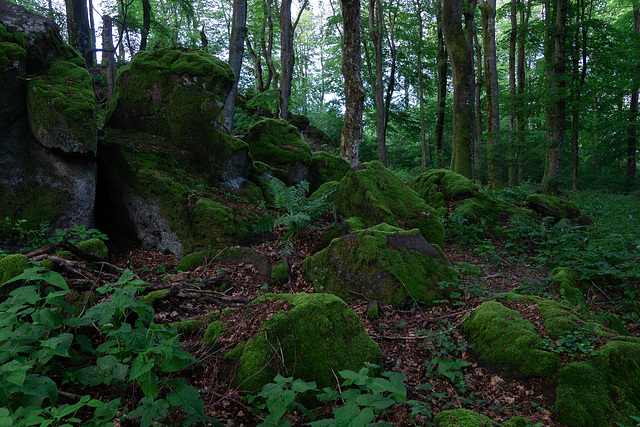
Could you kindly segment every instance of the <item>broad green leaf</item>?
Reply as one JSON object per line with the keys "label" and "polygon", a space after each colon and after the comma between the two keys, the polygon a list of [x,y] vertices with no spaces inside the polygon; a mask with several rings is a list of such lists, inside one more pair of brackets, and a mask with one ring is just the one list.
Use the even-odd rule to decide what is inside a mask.
{"label": "broad green leaf", "polygon": [[168,402],[163,399],[154,400],[145,396],[140,401],[140,406],[128,414],[133,417],[140,417],[140,427],[148,427],[152,425],[154,421],[160,420],[168,414],[169,406]]}
{"label": "broad green leaf", "polygon": [[133,380],[137,378],[147,372],[153,368],[155,364],[153,360],[149,360],[149,358],[145,355],[140,355],[133,361],[129,378]]}
{"label": "broad green leaf", "polygon": [[200,417],[204,418],[204,404],[199,392],[194,388],[185,384],[182,379],[177,379],[168,383],[176,388],[175,390],[167,395],[167,400],[172,406],[180,408],[188,414],[197,415]]}

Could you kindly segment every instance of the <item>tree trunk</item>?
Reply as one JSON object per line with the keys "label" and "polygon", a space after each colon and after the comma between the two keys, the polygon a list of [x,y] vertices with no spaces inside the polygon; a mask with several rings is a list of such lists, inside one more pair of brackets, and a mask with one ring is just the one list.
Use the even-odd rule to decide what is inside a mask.
{"label": "tree trunk", "polygon": [[553,52],[551,76],[549,86],[553,107],[550,122],[552,124],[551,137],[548,142],[546,157],[545,171],[543,179],[543,193],[548,194],[556,193],[558,187],[562,161],[562,152],[564,144],[566,123],[566,84],[565,77],[566,43],[567,0],[557,0],[555,12],[555,29],[553,33]]}
{"label": "tree trunk", "polygon": [[499,157],[500,145],[499,94],[496,59],[495,28],[496,0],[485,0],[480,6],[482,18],[485,79],[486,85],[486,107],[487,115],[486,119],[487,139],[487,156],[488,176],[489,184],[491,189],[502,189],[503,186],[501,166]]}
{"label": "tree trunk", "polygon": [[416,14],[418,23],[419,37],[417,55],[418,77],[418,92],[420,115],[421,154],[421,165],[424,169],[426,167],[427,159],[426,131],[424,108],[424,79],[422,63],[423,51],[424,35],[422,13],[422,7],[421,0],[414,0],[414,4],[416,8]]}
{"label": "tree trunk", "polygon": [[475,100],[474,91],[473,52],[467,32],[463,27],[463,7],[467,31],[472,20],[475,4],[475,0],[443,0],[443,30],[444,40],[451,63],[454,89],[453,102],[453,148],[450,169],[472,180],[472,148],[475,142],[475,132],[474,121],[475,117],[474,104]]}
{"label": "tree trunk", "polygon": [[140,51],[144,51],[147,47],[147,41],[150,29],[150,21],[151,9],[150,0],[142,0],[143,17],[143,21],[141,33]]}
{"label": "tree trunk", "polygon": [[96,52],[97,51],[96,47],[96,34],[94,18],[93,13],[93,0],[88,0],[88,12],[90,32],[90,39],[91,61],[91,69],[97,63]]}
{"label": "tree trunk", "polygon": [[223,114],[223,121],[222,126],[230,133],[232,132],[235,106],[235,102],[240,76],[244,51],[244,42],[247,32],[247,27],[246,23],[247,15],[247,0],[234,0],[233,10],[232,26],[229,49],[229,64],[235,76],[235,82],[225,103]]}
{"label": "tree trunk", "polygon": [[442,5],[441,0],[437,0],[436,7],[437,34],[438,40],[437,63],[438,61],[438,86],[437,101],[438,105],[435,138],[435,152],[436,162],[439,167],[444,168],[443,144],[446,101],[447,85],[447,55],[442,28]]}
{"label": "tree trunk", "polygon": [[475,120],[476,142],[473,148],[473,172],[474,182],[482,185],[482,174],[477,173],[484,169],[483,160],[483,150],[482,141],[483,133],[482,98],[482,90],[484,85],[483,60],[482,49],[478,37],[477,32],[474,31],[473,40],[474,38],[474,44],[476,68],[475,91]]}
{"label": "tree trunk", "polygon": [[518,30],[517,21],[517,6],[518,0],[511,0],[510,17],[511,24],[508,71],[509,75],[509,154],[508,177],[508,186],[513,187],[516,185],[517,179],[516,167],[517,163],[517,157],[516,116],[517,118],[516,105],[517,90],[516,81],[516,51]]}
{"label": "tree trunk", "polygon": [[[518,166],[518,183],[523,182],[525,174],[525,160],[522,151],[525,146],[525,139],[527,124],[523,102],[525,85],[525,41],[524,37],[520,37],[518,42],[517,57],[517,96],[516,109],[518,129],[517,147],[516,162]],[[526,10],[521,10],[519,19],[520,23],[519,27],[522,34],[526,33],[526,27],[528,24],[531,8],[531,1],[528,0]]]}
{"label": "tree trunk", "polygon": [[342,57],[342,72],[344,77],[345,97],[345,113],[341,136],[341,145],[340,150],[341,156],[349,162],[352,168],[358,167],[358,158],[362,137],[363,112],[364,108],[364,90],[360,74],[362,61],[360,30],[360,0],[341,0],[341,6],[344,30]]}
{"label": "tree trunk", "polygon": [[280,21],[281,47],[281,65],[280,88],[279,118],[286,121],[288,117],[289,102],[291,93],[292,81],[292,77],[295,60],[295,55],[293,47],[293,32],[291,20],[291,8],[292,0],[282,0],[280,10]]}
{"label": "tree trunk", "polygon": [[88,68],[92,69],[93,63],[92,59],[93,53],[91,49],[91,44],[90,29],[88,17],[87,4],[87,0],[65,0],[67,17],[67,28],[69,40],[69,44],[79,52],[85,60]]}
{"label": "tree trunk", "polygon": [[103,28],[102,41],[103,45],[102,56],[106,69],[107,91],[107,106],[108,106],[113,96],[114,87],[116,76],[116,70],[115,51],[112,39],[112,18],[108,15],[103,15]]}
{"label": "tree trunk", "polygon": [[375,53],[375,84],[373,84],[374,96],[376,111],[376,133],[377,137],[379,161],[385,166],[387,166],[386,153],[385,132],[384,125],[385,121],[383,93],[383,64],[382,49],[383,27],[383,21],[380,0],[369,0],[369,31]]}
{"label": "tree trunk", "polygon": [[[637,146],[638,110],[638,101],[640,88],[636,86],[632,91],[631,97],[628,133],[627,156],[627,162],[626,181],[628,185],[633,185],[635,182],[636,172]],[[636,34],[640,34],[640,9],[638,0],[634,0],[633,6],[634,14],[634,31]],[[640,68],[639,66],[638,72],[640,72]]]}

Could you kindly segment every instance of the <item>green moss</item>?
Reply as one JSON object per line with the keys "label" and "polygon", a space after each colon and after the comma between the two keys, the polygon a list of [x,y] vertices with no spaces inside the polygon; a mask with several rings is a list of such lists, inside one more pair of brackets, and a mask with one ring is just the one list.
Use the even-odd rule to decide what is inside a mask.
{"label": "green moss", "polygon": [[97,133],[95,118],[95,98],[92,81],[87,69],[69,61],[59,59],[51,61],[49,68],[42,76],[29,81],[27,95],[27,101],[30,117],[30,126],[35,136],[42,141],[51,141],[55,144],[65,145],[71,137],[82,145],[88,152],[96,151]]}
{"label": "green moss", "polygon": [[413,242],[422,238],[420,231],[416,229],[407,231],[385,224],[374,227],[333,240],[328,247],[307,258],[303,263],[303,274],[306,280],[312,283],[317,292],[330,292],[344,298],[354,297],[352,292],[364,295],[368,298],[401,307],[416,301],[430,304],[444,297],[445,293],[437,284],[441,281],[452,280],[455,275],[437,249],[433,248],[431,255],[425,254],[421,249],[401,246],[394,248],[389,245],[389,239],[407,238]]}
{"label": "green moss", "polygon": [[203,325],[203,318],[196,318],[194,319],[185,320],[171,323],[170,322],[169,327],[173,328],[174,326],[182,335],[189,335],[197,333],[201,329]]}
{"label": "green moss", "polygon": [[517,311],[508,309],[498,302],[488,300],[475,310],[462,324],[462,328],[482,360],[490,364],[505,368],[515,375],[523,375],[529,377],[547,377],[557,371],[560,365],[560,357],[556,354],[541,349],[541,339],[530,322],[522,318]]}
{"label": "green moss", "polygon": [[103,240],[94,238],[78,243],[78,248],[86,252],[97,256],[103,259],[108,259],[108,249],[106,245]]}
{"label": "green moss", "polygon": [[481,277],[485,274],[481,267],[471,264],[464,262],[459,262],[455,264],[455,267],[462,275],[476,277]]}
{"label": "green moss", "polygon": [[216,320],[210,323],[207,327],[204,334],[203,341],[203,345],[208,346],[214,346],[218,338],[222,336],[227,326],[224,322]]}
{"label": "green moss", "polygon": [[418,228],[429,243],[441,247],[444,242],[444,228],[437,215],[435,210],[429,206],[414,191],[410,189],[397,177],[377,161],[363,163],[358,170],[351,170],[340,182],[340,188],[334,195],[334,200],[337,212],[344,217],[359,216],[367,226],[373,226],[383,222],[406,229]]}
{"label": "green moss", "polygon": [[367,317],[369,320],[373,320],[378,319],[380,314],[379,305],[377,302],[373,302],[368,308],[366,313]]}
{"label": "green moss", "polygon": [[188,254],[183,257],[176,267],[177,271],[189,271],[194,269],[205,264],[205,259],[209,262],[214,255],[220,251],[206,250],[204,251],[199,251]]}
{"label": "green moss", "polygon": [[12,254],[0,259],[0,287],[2,287],[5,282],[21,274],[25,269],[29,268],[29,260],[26,256],[19,254]]}
{"label": "green moss", "polygon": [[166,298],[170,295],[170,289],[160,289],[162,290],[157,290],[149,292],[141,298],[142,302],[148,305],[153,307],[155,302],[162,300]]}
{"label": "green moss", "polygon": [[[237,372],[234,383],[243,390],[254,391],[271,382],[277,373],[309,381],[316,381],[319,388],[335,386],[334,372],[346,369],[357,371],[368,362],[379,364],[382,356],[379,346],[370,339],[357,315],[338,297],[327,294],[310,294],[302,293],[295,295],[280,295],[276,298],[287,300],[293,307],[289,310],[282,311],[270,317],[262,327],[259,333],[241,348]],[[274,348],[278,357],[274,357]]]}
{"label": "green moss", "polygon": [[574,218],[580,215],[580,211],[576,204],[570,201],[563,200],[556,197],[539,194],[533,194],[527,197],[527,202],[531,205],[537,205],[544,209],[544,215],[549,216],[553,216],[559,219],[566,218]]}
{"label": "green moss", "polygon": [[306,178],[306,174],[300,174],[301,167],[309,165],[311,161],[311,150],[307,143],[303,141],[299,132],[295,127],[284,121],[275,119],[264,119],[253,125],[248,131],[244,139],[248,144],[250,152],[255,161],[263,162],[272,168],[284,170],[288,179],[284,180],[289,184],[294,184]]}
{"label": "green moss", "polygon": [[184,244],[186,253],[194,249],[201,249],[210,245],[221,248],[237,245],[240,239],[248,235],[247,223],[241,219],[236,220],[232,210],[214,201],[207,199],[199,199],[196,203],[191,215],[192,224],[192,239],[191,244]]}
{"label": "green moss", "polygon": [[[23,229],[28,230],[35,230],[39,228],[41,223],[52,223],[62,212],[61,207],[65,201],[65,197],[61,191],[55,188],[46,186],[40,186],[34,182],[29,182],[24,187],[13,190],[9,188],[0,186],[0,218],[4,218],[9,217],[14,223],[18,220],[27,220],[22,225]],[[12,229],[12,224],[10,225],[0,222],[0,240],[17,241],[18,237]]]}
{"label": "green moss", "polygon": [[589,427],[614,425],[614,421],[623,422],[628,420],[629,415],[640,416],[640,342],[611,341],[601,348],[591,360],[571,363],[560,370],[554,382],[557,386],[556,391],[555,415],[562,422],[570,427],[584,426]]}
{"label": "green moss", "polygon": [[334,156],[324,151],[317,151],[312,153],[309,174],[310,191],[313,192],[326,182],[333,181],[340,181],[349,171],[351,169],[349,163],[341,157]]}
{"label": "green moss", "polygon": [[278,284],[283,284],[289,281],[289,268],[288,264],[286,260],[282,259],[272,266],[270,278],[270,283],[275,285]]}
{"label": "green moss", "polygon": [[[313,201],[321,197],[328,192],[334,192],[338,190],[340,185],[337,181],[330,181],[324,183],[315,190],[308,198],[309,201]],[[331,195],[331,199],[327,200],[333,200]]]}
{"label": "green moss", "polygon": [[439,427],[499,427],[500,425],[486,416],[470,410],[460,408],[462,409],[445,410],[440,412],[434,417],[433,422]]}
{"label": "green moss", "polygon": [[567,267],[556,267],[551,273],[551,277],[557,289],[559,295],[568,303],[575,306],[585,307],[586,302],[582,292],[577,284],[580,277],[579,273]]}

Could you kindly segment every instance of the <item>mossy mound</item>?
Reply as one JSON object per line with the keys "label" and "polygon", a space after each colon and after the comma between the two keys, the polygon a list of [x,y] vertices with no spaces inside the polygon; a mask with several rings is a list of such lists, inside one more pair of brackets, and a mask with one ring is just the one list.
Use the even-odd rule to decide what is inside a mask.
{"label": "mossy mound", "polygon": [[377,161],[364,163],[356,170],[350,170],[340,182],[340,189],[334,193],[334,200],[338,214],[346,218],[351,217],[360,217],[367,228],[384,222],[407,230],[417,228],[430,244],[442,247],[444,240],[444,228],[434,209],[419,197],[417,193],[406,186],[403,181]]}
{"label": "mossy mound", "polygon": [[554,407],[556,417],[569,427],[581,427],[612,426],[616,422],[621,422],[626,425],[631,423],[629,415],[640,416],[640,340],[627,338],[630,341],[613,340],[603,346],[590,360],[571,363],[560,370],[554,382],[556,386],[556,401]]}
{"label": "mossy mound", "polygon": [[523,215],[531,215],[531,212],[517,207],[497,199],[467,178],[454,172],[443,169],[435,169],[423,173],[416,178],[411,185],[412,189],[443,217],[447,216],[448,210],[444,202],[453,202],[455,214],[474,224],[482,221],[492,227],[498,226],[507,220],[509,216],[516,214]]}
{"label": "mossy mound", "polygon": [[40,76],[29,81],[27,92],[27,103],[29,123],[29,127],[39,143],[48,148],[59,149],[66,153],[94,154],[97,147],[97,127],[95,119],[95,104],[92,80],[86,68],[82,67],[71,61],[57,59],[52,61],[49,68]]}
{"label": "mossy mound", "polygon": [[209,262],[214,262],[226,265],[244,265],[264,277],[270,277],[272,271],[272,267],[269,258],[248,248],[239,248],[228,247],[221,250],[207,250],[194,252],[185,256],[176,267],[178,271],[188,271],[200,266],[202,266]]}
{"label": "mossy mound", "polygon": [[185,150],[191,154],[190,159],[215,181],[229,183],[232,187],[241,185],[234,180],[242,180],[248,176],[250,167],[247,144],[217,129],[218,119],[234,81],[233,73],[227,64],[205,52],[200,51],[186,52],[169,49],[159,49],[152,51],[142,51],[134,55],[130,63],[120,69],[106,121],[106,127],[111,128],[145,132],[156,137],[162,137],[178,150]]}
{"label": "mossy mound", "polygon": [[439,427],[500,427],[500,424],[492,420],[486,416],[470,410],[459,408],[461,409],[445,410],[440,412],[434,417],[433,422]]}
{"label": "mossy mound", "polygon": [[290,309],[279,312],[268,319],[254,338],[245,343],[239,356],[234,383],[244,391],[255,391],[261,389],[264,385],[271,382],[278,373],[286,377],[291,376],[308,381],[316,381],[318,388],[336,386],[335,372],[347,370],[359,371],[367,362],[377,364],[381,362],[382,353],[379,346],[368,336],[360,319],[341,298],[328,294],[311,294],[301,293],[296,295],[280,294],[272,298],[286,301],[291,305]]}
{"label": "mossy mound", "polygon": [[556,287],[558,293],[561,297],[564,300],[568,303],[575,306],[585,307],[586,302],[583,293],[579,286],[580,274],[577,272],[567,267],[558,267],[552,270],[551,275],[552,280]]}
{"label": "mossy mound", "polygon": [[311,161],[311,150],[307,143],[303,141],[298,129],[285,121],[274,119],[265,119],[258,122],[251,127],[243,139],[249,144],[249,149],[254,161],[263,162],[273,169],[281,171],[278,178],[284,174],[286,184],[291,185],[296,184],[308,178],[309,168]]}
{"label": "mossy mound", "polygon": [[576,204],[570,201],[563,200],[553,196],[549,196],[541,194],[533,194],[527,197],[527,203],[530,208],[537,213],[545,217],[553,217],[559,220],[562,219],[574,219],[580,216],[580,211]]}
{"label": "mossy mound", "polygon": [[103,240],[97,238],[93,238],[78,243],[78,248],[85,252],[95,255],[103,259],[107,260],[109,255],[108,250],[106,245]]}
{"label": "mossy mound", "polygon": [[334,239],[328,247],[308,258],[303,263],[303,277],[314,285],[314,289],[319,292],[330,292],[344,298],[349,298],[359,294],[367,298],[400,307],[416,302],[421,302],[429,305],[445,296],[446,291],[439,287],[438,282],[452,280],[455,274],[438,248],[431,246],[417,229],[407,231],[385,224],[374,227]]}
{"label": "mossy mound", "polygon": [[498,302],[492,301],[487,301],[477,308],[462,324],[462,329],[483,362],[506,369],[508,373],[515,376],[538,377],[547,377],[556,372],[560,366],[560,358],[557,354],[543,350],[541,345],[542,339],[536,332],[534,326],[528,321],[522,318],[517,311],[508,309]]}
{"label": "mossy mound", "polygon": [[29,268],[29,260],[26,256],[19,254],[12,254],[0,259],[0,288],[7,281],[21,274],[25,269]]}
{"label": "mossy mound", "polygon": [[351,169],[349,164],[346,160],[323,151],[317,151],[312,154],[308,180],[310,184],[310,191],[313,192],[317,190],[322,184],[332,181],[340,181],[349,171]]}

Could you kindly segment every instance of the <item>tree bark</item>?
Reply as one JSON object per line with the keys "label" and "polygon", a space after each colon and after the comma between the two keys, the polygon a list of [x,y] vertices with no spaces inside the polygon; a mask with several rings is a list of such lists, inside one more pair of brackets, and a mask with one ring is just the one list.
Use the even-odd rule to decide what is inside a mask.
{"label": "tree bark", "polygon": [[142,0],[143,18],[143,22],[141,31],[141,35],[140,50],[142,51],[146,50],[147,46],[147,42],[150,29],[150,21],[151,9],[150,0]]}
{"label": "tree bark", "polygon": [[503,185],[501,163],[499,158],[500,146],[499,92],[496,59],[495,28],[496,0],[485,0],[480,6],[482,18],[483,35],[484,64],[486,92],[486,107],[487,115],[486,119],[487,139],[487,161],[489,185],[491,189],[502,189]]}
{"label": "tree bark", "polygon": [[278,117],[283,120],[288,120],[288,116],[289,102],[291,93],[292,81],[292,77],[295,60],[295,55],[293,45],[293,32],[291,20],[291,8],[292,0],[282,0],[280,10],[281,53],[280,99]]}
{"label": "tree bark", "polygon": [[91,47],[90,27],[88,17],[87,0],[65,0],[67,19],[67,28],[69,40],[69,44],[79,52],[85,60],[88,68],[92,69],[93,63],[92,59],[93,53]]}
{"label": "tree bark", "polygon": [[511,26],[510,37],[508,73],[509,73],[509,154],[508,177],[508,186],[513,187],[516,185],[517,179],[516,167],[517,163],[517,148],[516,123],[517,119],[516,104],[517,91],[516,78],[516,51],[518,32],[517,19],[518,21],[517,8],[518,0],[511,0],[510,9],[510,18]]}
{"label": "tree bark", "polygon": [[233,9],[232,28],[229,49],[229,64],[235,76],[235,82],[225,103],[223,114],[223,121],[222,126],[231,134],[233,126],[235,103],[242,65],[242,61],[244,52],[244,42],[247,32],[247,27],[246,23],[247,15],[247,0],[234,0]]}
{"label": "tree bark", "polygon": [[[525,172],[525,164],[522,152],[526,139],[525,139],[527,124],[523,102],[525,85],[525,41],[524,37],[519,37],[517,53],[517,64],[516,68],[517,80],[517,98],[516,107],[518,135],[517,140],[517,147],[516,162],[518,166],[518,184],[524,180]],[[525,34],[529,19],[531,10],[531,1],[528,0],[526,10],[521,10],[519,18],[521,34]]]}
{"label": "tree bark", "polygon": [[360,29],[360,0],[341,0],[341,6],[343,21],[343,29],[342,72],[344,77],[345,97],[345,113],[341,136],[340,155],[349,162],[352,168],[357,167],[360,147],[362,139],[362,131],[364,104],[364,89],[360,75],[361,71],[362,59]]}
{"label": "tree bark", "polygon": [[463,8],[467,30],[472,19],[475,8],[475,0],[443,0],[443,35],[448,54],[451,61],[454,91],[453,100],[453,146],[451,162],[451,170],[471,179],[473,178],[472,169],[472,148],[475,142],[475,128],[474,124],[475,114],[474,102],[475,102],[474,87],[473,56],[472,41],[468,37],[469,33],[463,27]]}
{"label": "tree bark", "polygon": [[102,40],[103,46],[102,55],[106,70],[107,90],[107,106],[108,106],[113,96],[116,74],[115,50],[114,48],[112,38],[112,18],[108,15],[103,15],[103,29]]}
{"label": "tree bark", "polygon": [[424,108],[424,79],[422,63],[423,51],[424,35],[422,13],[422,5],[421,0],[414,0],[414,4],[416,9],[416,13],[418,24],[419,35],[417,55],[418,75],[418,92],[420,115],[421,154],[421,166],[425,169],[427,162],[427,155],[426,132]]}
{"label": "tree bark", "polygon": [[482,174],[477,172],[484,170],[483,157],[483,145],[482,147],[483,129],[482,100],[482,91],[484,84],[483,61],[482,48],[476,31],[475,30],[473,35],[474,43],[476,69],[475,88],[475,122],[476,142],[473,148],[473,172],[474,182],[482,185]]}
{"label": "tree bark", "polygon": [[553,52],[551,76],[549,86],[553,106],[549,120],[552,125],[550,137],[547,148],[545,170],[543,181],[543,193],[548,194],[556,193],[558,187],[561,168],[566,126],[566,83],[565,79],[566,43],[567,0],[557,0],[555,7],[555,26],[552,37],[553,45]]}
{"label": "tree bark", "polygon": [[[626,179],[627,185],[632,185],[635,183],[636,173],[637,151],[637,137],[638,119],[639,115],[638,110],[638,101],[640,88],[636,86],[632,91],[631,97],[628,132],[627,157],[627,162]],[[636,34],[640,34],[640,9],[638,0],[634,0],[633,6],[634,14],[634,31]],[[639,51],[639,59],[640,57],[640,49]],[[640,74],[640,66],[638,71]]]}
{"label": "tree bark", "polygon": [[435,152],[436,162],[439,167],[444,168],[443,144],[446,101],[447,85],[447,55],[442,28],[442,0],[437,0],[436,5],[437,36],[438,40],[437,60],[438,64],[438,86],[437,101],[438,105],[435,138]]}

